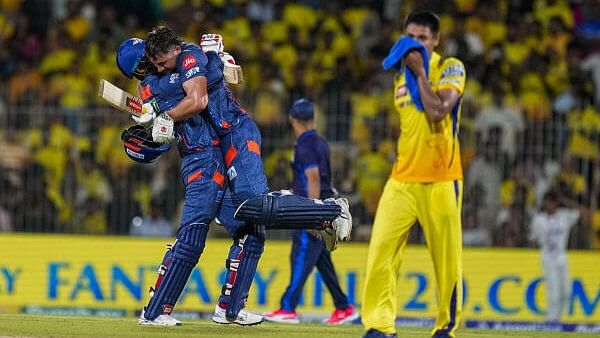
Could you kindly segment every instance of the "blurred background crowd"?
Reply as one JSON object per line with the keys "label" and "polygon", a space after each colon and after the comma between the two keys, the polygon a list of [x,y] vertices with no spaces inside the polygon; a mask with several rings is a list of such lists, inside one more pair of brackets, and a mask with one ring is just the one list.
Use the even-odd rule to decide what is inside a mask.
{"label": "blurred background crowd", "polygon": [[[460,130],[465,176],[463,223],[465,245],[526,247],[532,245],[527,236],[532,213],[540,207],[543,194],[551,188],[559,191],[564,206],[581,209],[583,216],[571,233],[570,248],[600,248],[600,153],[600,0],[482,1],[478,0],[430,1],[385,0],[358,1],[202,0],[96,0],[0,0],[0,220],[0,231],[62,232],[100,234],[170,235],[177,229],[182,192],[178,176],[178,153],[173,150],[151,165],[138,165],[125,156],[120,140],[121,131],[132,122],[128,115],[108,107],[96,97],[98,79],[105,78],[134,93],[136,83],[122,76],[115,65],[115,50],[126,37],[144,37],[149,29],[161,23],[170,26],[186,41],[197,42],[202,33],[213,32],[223,34],[225,47],[244,68],[245,84],[232,88],[238,100],[257,121],[263,135],[263,154],[271,190],[290,188],[290,162],[293,138],[287,119],[288,105],[302,95],[317,102],[318,129],[331,143],[334,184],[341,193],[350,197],[355,221],[355,240],[367,240],[379,196],[393,164],[400,120],[393,106],[393,73],[383,71],[380,63],[402,31],[402,20],[410,11],[421,7],[441,15],[441,54],[461,58],[468,70]],[[416,226],[410,241],[424,241]]]}

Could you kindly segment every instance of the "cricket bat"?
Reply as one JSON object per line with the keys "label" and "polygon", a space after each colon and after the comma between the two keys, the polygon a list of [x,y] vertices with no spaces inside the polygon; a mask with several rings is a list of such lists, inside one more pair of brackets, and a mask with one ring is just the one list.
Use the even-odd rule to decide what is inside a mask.
{"label": "cricket bat", "polygon": [[223,72],[224,78],[227,83],[232,84],[242,84],[244,79],[242,69],[240,65],[225,63],[224,65]]}
{"label": "cricket bat", "polygon": [[142,115],[142,109],[143,101],[139,98],[125,91],[104,79],[101,79],[99,85],[98,95],[117,109],[131,114],[137,116]]}

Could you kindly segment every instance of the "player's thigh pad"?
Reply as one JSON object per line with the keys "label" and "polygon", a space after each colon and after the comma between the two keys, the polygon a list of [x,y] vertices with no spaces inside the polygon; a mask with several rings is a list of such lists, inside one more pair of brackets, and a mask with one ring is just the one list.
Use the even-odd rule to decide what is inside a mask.
{"label": "player's thigh pad", "polygon": [[340,215],[341,210],[340,206],[331,201],[326,201],[314,200],[295,195],[268,194],[246,200],[238,209],[235,214],[236,219],[254,222],[260,224],[264,224],[269,228],[291,229],[300,228],[320,228],[323,222],[327,221],[331,222]]}
{"label": "player's thigh pad", "polygon": [[224,193],[224,196],[220,204],[220,208],[217,217],[219,224],[223,225],[232,238],[239,234],[246,226],[246,222],[242,220],[235,219],[234,215],[236,210],[239,205],[235,202],[234,196],[231,190],[227,188]]}

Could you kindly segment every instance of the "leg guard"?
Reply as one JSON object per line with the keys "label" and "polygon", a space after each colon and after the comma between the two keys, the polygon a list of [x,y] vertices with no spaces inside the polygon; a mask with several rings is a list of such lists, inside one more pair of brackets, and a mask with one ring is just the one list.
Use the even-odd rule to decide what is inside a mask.
{"label": "leg guard", "polygon": [[151,298],[154,294],[155,290],[159,287],[165,275],[172,263],[172,252],[173,244],[168,243],[170,244],[165,245],[167,246],[167,250],[164,257],[162,262],[157,271],[158,276],[156,281],[154,287],[150,287],[150,296]]}
{"label": "leg guard", "polygon": [[255,224],[265,224],[267,228],[290,229],[323,229],[323,222],[331,222],[341,214],[341,207],[333,201],[328,201],[314,200],[291,194],[286,195],[274,194],[269,194],[251,198],[243,202],[236,211],[235,218],[241,220],[249,221]]}
{"label": "leg guard", "polygon": [[255,274],[259,260],[264,248],[264,238],[260,238],[250,234],[245,236],[243,243],[243,248],[241,254],[239,255],[241,258],[238,265],[226,310],[226,318],[230,321],[236,320],[239,312],[245,305],[249,290]]}
{"label": "leg guard", "polygon": [[180,228],[178,232],[176,241],[171,251],[171,264],[166,271],[162,280],[159,284],[150,300],[148,305],[145,310],[145,318],[149,320],[153,320],[161,314],[170,314],[187,281],[192,270],[198,262],[200,256],[203,251],[208,230],[207,224],[189,224]]}
{"label": "leg guard", "polygon": [[247,237],[248,236],[244,236],[240,238],[234,238],[232,246],[230,248],[227,260],[226,261],[226,272],[227,270],[225,281],[222,287],[221,294],[219,298],[219,303],[225,304],[229,303],[229,298],[231,294],[231,291],[236,280],[238,268],[241,261],[243,257],[244,251],[244,244]]}

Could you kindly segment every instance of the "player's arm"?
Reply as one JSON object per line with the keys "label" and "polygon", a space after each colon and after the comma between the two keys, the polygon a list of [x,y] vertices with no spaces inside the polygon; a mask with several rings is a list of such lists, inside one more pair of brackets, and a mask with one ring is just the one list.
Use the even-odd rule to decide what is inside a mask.
{"label": "player's arm", "polygon": [[420,94],[420,97],[429,120],[433,122],[437,122],[441,120],[451,111],[458,101],[460,97],[460,92],[453,88],[444,88],[436,92],[434,92],[429,83],[427,75],[425,71],[423,59],[419,52],[415,50],[409,53],[405,58],[406,65],[415,73]]}
{"label": "player's arm", "polygon": [[169,117],[175,121],[180,121],[192,117],[198,113],[203,111],[208,105],[207,78],[203,76],[196,76],[182,83],[182,85],[186,95],[179,104],[172,109],[166,112]]}
{"label": "player's arm", "polygon": [[307,197],[314,199],[320,199],[320,175],[318,166],[316,166],[305,169],[304,173],[307,179]]}

